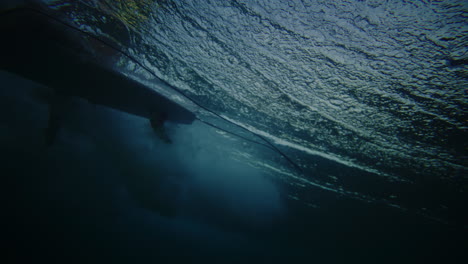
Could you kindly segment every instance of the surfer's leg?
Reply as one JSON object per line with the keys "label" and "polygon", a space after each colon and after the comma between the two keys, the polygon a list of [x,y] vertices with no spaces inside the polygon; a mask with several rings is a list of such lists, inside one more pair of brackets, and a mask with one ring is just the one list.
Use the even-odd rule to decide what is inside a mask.
{"label": "surfer's leg", "polygon": [[164,128],[164,123],[166,118],[164,113],[161,113],[157,114],[153,114],[153,116],[150,120],[151,128],[152,126],[153,130],[158,137],[164,142],[168,144],[171,144],[172,142],[168,135],[167,134]]}
{"label": "surfer's leg", "polygon": [[50,107],[48,125],[45,132],[45,142],[47,146],[51,146],[54,143],[60,128],[60,124],[61,122],[60,117],[57,117],[57,114],[53,113],[53,107]]}
{"label": "surfer's leg", "polygon": [[45,142],[47,146],[53,145],[58,135],[63,122],[64,116],[67,111],[67,105],[69,104],[70,98],[66,96],[55,94],[54,93],[49,101],[49,114],[48,125],[45,131]]}
{"label": "surfer's leg", "polygon": [[171,144],[172,142],[168,135],[166,133],[164,129],[164,127],[159,127],[161,128],[155,129],[155,131],[156,135],[164,142],[168,144]]}

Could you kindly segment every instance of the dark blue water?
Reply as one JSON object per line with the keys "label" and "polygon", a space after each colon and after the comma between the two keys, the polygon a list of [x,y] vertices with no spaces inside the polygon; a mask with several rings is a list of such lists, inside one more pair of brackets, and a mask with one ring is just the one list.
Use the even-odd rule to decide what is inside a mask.
{"label": "dark blue water", "polygon": [[[85,39],[98,60],[155,90],[193,112],[198,118],[259,143],[269,145],[244,127],[264,138],[283,153],[246,140],[196,121],[190,125],[167,122],[164,127],[174,144],[165,144],[153,131],[148,119],[94,104],[77,97],[68,98],[63,107],[63,120],[54,145],[47,147],[44,143],[50,105],[37,95],[51,88],[1,70],[0,136],[2,163],[3,236],[11,256],[19,262],[42,260],[54,263],[116,262],[121,263],[187,262],[360,263],[417,263],[436,260],[446,263],[464,262],[466,243],[466,85],[466,5],[463,1],[427,2],[389,2],[235,1],[103,1],[43,1],[55,16],[116,46],[132,58],[98,44],[81,32],[72,33]],[[205,109],[211,110],[232,122],[221,119]]]}

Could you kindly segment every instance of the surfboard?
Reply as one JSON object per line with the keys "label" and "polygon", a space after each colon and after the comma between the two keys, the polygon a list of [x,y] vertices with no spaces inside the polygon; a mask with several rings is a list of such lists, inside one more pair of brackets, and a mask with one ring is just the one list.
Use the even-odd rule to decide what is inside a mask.
{"label": "surfboard", "polygon": [[[39,83],[53,88],[54,92],[61,95],[81,97],[93,103],[106,106],[132,114],[151,119],[155,113],[163,113],[167,117],[166,121],[187,124],[191,124],[196,117],[193,113],[150,88],[114,70],[105,63],[106,60],[111,60],[113,56],[118,56],[117,52],[110,49],[97,55],[103,48],[92,50],[93,44],[89,38],[46,16],[32,12],[14,12],[0,13],[0,33],[2,37],[0,44],[0,69],[10,72]],[[160,83],[166,83],[161,80],[156,81]]]}

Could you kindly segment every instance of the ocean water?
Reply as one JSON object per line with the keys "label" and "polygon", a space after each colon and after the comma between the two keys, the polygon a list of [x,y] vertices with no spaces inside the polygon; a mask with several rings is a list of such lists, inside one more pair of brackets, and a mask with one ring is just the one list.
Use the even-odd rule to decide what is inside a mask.
{"label": "ocean water", "polygon": [[0,137],[6,207],[3,227],[13,256],[19,260],[44,259],[54,262],[101,262],[144,263],[185,261],[189,262],[358,263],[418,263],[437,260],[447,263],[461,263],[466,259],[467,141],[467,1],[119,1],[96,0],[92,1],[40,1],[41,7],[71,26],[70,30],[92,43],[89,48],[102,63],[162,94],[196,114],[197,118],[191,125],[166,122],[165,129],[174,144],[164,144],[154,133],[147,119],[91,103],[81,98],[72,98],[67,102],[62,126],[53,147],[44,147],[43,140],[50,106],[36,95],[50,88],[1,70],[1,110]]}

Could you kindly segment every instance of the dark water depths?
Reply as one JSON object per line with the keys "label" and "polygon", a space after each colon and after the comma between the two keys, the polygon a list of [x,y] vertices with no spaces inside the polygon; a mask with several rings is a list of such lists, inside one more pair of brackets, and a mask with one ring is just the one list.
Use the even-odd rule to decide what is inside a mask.
{"label": "dark water depths", "polygon": [[136,263],[171,261],[253,261],[321,263],[416,263],[438,259],[445,262],[461,261],[465,257],[466,233],[466,98],[466,6],[463,1],[413,2],[267,1],[101,1],[43,1],[69,22],[117,46],[141,62],[159,77],[160,81],[126,57],[102,50],[101,57],[112,57],[115,68],[161,93],[194,112],[201,119],[261,142],[258,138],[212,115],[171,90],[171,86],[181,90],[202,105],[268,139],[301,168],[302,174],[276,152],[209,127],[197,121],[191,125],[165,124],[174,144],[166,145],[155,136],[147,120],[73,98],[68,104],[66,117],[56,145],[48,149],[42,143],[50,106],[37,98],[34,91],[46,88],[5,72],[1,73],[1,141],[5,180],[4,193],[6,203],[5,232],[16,258],[32,259],[36,256],[62,262],[67,260]]}

